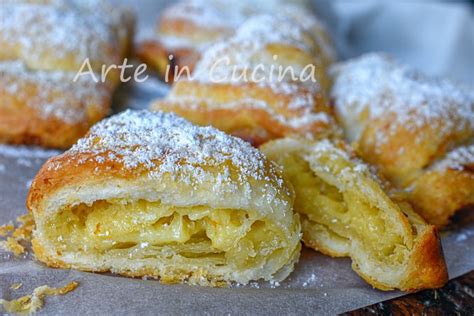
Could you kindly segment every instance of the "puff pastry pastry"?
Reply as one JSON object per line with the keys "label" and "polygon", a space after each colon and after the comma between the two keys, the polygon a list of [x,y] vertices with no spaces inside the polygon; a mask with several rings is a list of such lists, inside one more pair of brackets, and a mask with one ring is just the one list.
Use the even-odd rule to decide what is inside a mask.
{"label": "puff pastry pastry", "polygon": [[108,76],[109,82],[96,82],[89,76],[79,78],[78,82],[74,82],[75,76],[88,58],[92,70],[97,73],[96,78],[100,78],[102,65],[120,64],[131,44],[133,17],[130,12],[119,7],[113,7],[104,1],[50,0],[2,1],[0,8],[0,85],[0,142],[19,144],[21,143],[64,148],[71,146],[78,138],[83,136],[90,126],[109,112],[111,94],[118,81],[118,71],[111,71]]}
{"label": "puff pastry pastry", "polygon": [[[250,19],[242,25],[232,38],[215,44],[204,52],[204,56],[197,65],[191,79],[183,79],[176,82],[166,99],[161,99],[151,105],[151,109],[176,113],[199,125],[212,125],[228,133],[243,138],[256,146],[269,140],[290,135],[301,135],[307,137],[336,133],[336,128],[331,116],[330,108],[326,99],[325,91],[329,84],[325,71],[324,61],[317,57],[318,44],[304,29],[297,26],[290,19],[263,15]],[[304,73],[313,75],[314,81],[304,77]]]}
{"label": "puff pastry pastry", "polygon": [[34,216],[36,224],[33,246],[37,258],[52,267],[71,268],[89,271],[108,271],[134,277],[144,276],[160,278],[165,283],[185,282],[203,285],[218,285],[233,282],[245,283],[256,279],[281,280],[288,275],[299,257],[301,236],[298,216],[292,213],[294,193],[282,178],[278,170],[258,151],[242,140],[227,135],[211,127],[197,127],[173,114],[142,111],[128,111],[100,122],[90,130],[89,134],[64,154],[50,160],[45,164],[33,182],[27,203]]}
{"label": "puff pastry pastry", "polygon": [[[138,47],[137,55],[152,67],[157,70],[161,77],[173,81],[175,67],[179,69],[185,66],[192,71],[201,57],[204,50],[213,43],[233,35],[236,29],[252,16],[263,14],[269,14],[293,19],[293,23],[305,28],[319,43],[321,56],[328,62],[335,59],[335,51],[325,27],[316,17],[309,13],[310,1],[285,1],[281,0],[259,1],[253,1],[247,0],[235,2],[230,5],[226,0],[187,0],[177,2],[163,11],[158,23],[156,38],[145,41]],[[170,72],[167,74],[167,66],[170,66]],[[169,55],[174,56],[170,61]]]}
{"label": "puff pastry pastry", "polygon": [[428,222],[441,226],[447,224],[451,216],[459,209],[474,204],[474,176],[472,169],[474,158],[472,147],[474,143],[474,91],[452,84],[446,80],[430,79],[382,54],[370,54],[334,67],[335,84],[332,92],[337,117],[344,128],[347,138],[354,143],[360,155],[367,161],[378,166],[383,174],[397,186],[407,190],[416,209]]}
{"label": "puff pastry pastry", "polygon": [[302,217],[303,239],[306,245],[330,256],[350,256],[354,270],[371,285],[382,290],[398,289],[406,291],[440,287],[447,282],[447,272],[436,228],[425,223],[400,196],[389,197],[380,184],[365,165],[351,157],[345,145],[332,143],[327,140],[311,142],[287,138],[270,142],[260,147],[265,155],[282,166],[285,174],[293,185],[296,193],[295,210]]}

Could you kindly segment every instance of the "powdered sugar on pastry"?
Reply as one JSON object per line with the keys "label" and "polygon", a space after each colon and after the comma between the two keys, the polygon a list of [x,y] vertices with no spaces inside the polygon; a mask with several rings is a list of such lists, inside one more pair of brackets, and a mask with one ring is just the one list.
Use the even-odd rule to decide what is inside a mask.
{"label": "powdered sugar on pastry", "polygon": [[242,0],[234,3],[230,6],[227,0],[186,0],[173,5],[164,10],[163,15],[166,19],[171,19],[191,21],[197,26],[207,28],[236,28],[251,16],[266,13],[278,13],[287,7],[296,7],[301,8],[301,4],[290,3],[292,1],[274,0],[262,1]]}
{"label": "powdered sugar on pastry", "polygon": [[466,166],[474,166],[474,145],[469,145],[471,146],[460,147],[448,153],[444,159],[440,161],[433,164],[432,169],[437,170],[464,170]]}
{"label": "powdered sugar on pastry", "polygon": [[[399,64],[383,54],[372,53],[348,62],[337,65],[332,70],[335,80],[332,92],[336,107],[336,111],[340,113],[342,117],[359,117],[367,108],[369,117],[376,118],[387,116],[391,113],[395,114],[395,122],[409,129],[413,129],[430,124],[436,124],[442,122],[444,131],[456,129],[462,130],[468,127],[474,130],[474,93],[470,91],[445,80],[427,78],[413,69]],[[455,123],[450,117],[463,118],[461,124]],[[397,124],[392,124],[394,130]]]}
{"label": "powdered sugar on pastry", "polygon": [[[286,45],[298,48],[311,54],[311,46],[303,29],[296,26],[291,20],[284,18],[278,18],[267,15],[262,15],[250,19],[240,27],[235,36],[228,40],[216,43],[205,51],[202,59],[197,65],[193,75],[193,79],[207,83],[224,83],[239,84],[251,81],[250,74],[256,67],[264,66],[262,77],[258,84],[264,87],[268,87],[277,93],[292,97],[288,107],[292,109],[307,108],[314,108],[312,96],[320,91],[319,84],[311,81],[303,82],[304,81],[295,82],[291,76],[291,72],[286,72],[282,77],[278,74],[281,64],[276,60],[264,60],[263,54],[266,46],[270,44]],[[292,72],[298,76],[303,68],[298,65],[290,65]],[[302,88],[307,89],[306,94],[300,92]],[[235,73],[246,75],[235,76]]]}
{"label": "powdered sugar on pastry", "polygon": [[[336,56],[334,50],[325,38],[321,34],[326,33],[325,26],[313,15],[309,13],[307,1],[285,1],[281,0],[259,1],[255,2],[250,0],[239,1],[234,3],[230,7],[227,1],[219,0],[189,0],[179,2],[165,9],[161,18],[168,21],[192,23],[197,29],[218,31],[222,34],[218,38],[223,38],[228,34],[232,34],[238,27],[252,17],[264,14],[290,19],[295,24],[307,31],[318,41],[324,54],[332,57]],[[181,47],[192,47],[200,49],[206,48],[209,44],[209,41],[196,41],[191,34],[182,33],[178,30],[166,30],[166,32],[159,31],[159,41],[166,47],[170,49]],[[259,27],[265,27],[264,23]]]}
{"label": "powdered sugar on pastry", "polygon": [[[321,123],[328,126],[334,123],[333,119],[327,112],[314,112],[312,107],[308,106],[314,101],[303,98],[295,99],[302,102],[291,104],[290,110],[291,109],[300,111],[298,115],[284,115],[279,113],[265,102],[263,101],[250,98],[245,98],[234,102],[222,103],[218,103],[207,100],[207,105],[214,108],[223,109],[233,109],[237,108],[242,109],[260,109],[265,111],[271,115],[271,117],[285,125],[289,126],[296,129],[316,123]],[[189,110],[198,110],[201,105],[193,99],[188,99],[184,97],[169,97],[168,100],[180,105],[180,106]]]}
{"label": "powdered sugar on pastry", "polygon": [[[199,181],[200,177],[207,174],[206,168],[230,162],[232,166],[227,167],[221,175],[223,179],[229,177],[229,168],[239,168],[243,177],[237,181],[244,183],[251,179],[260,180],[266,179],[264,164],[265,158],[259,151],[243,140],[230,136],[211,127],[199,127],[171,113],[128,110],[122,113],[105,120],[92,127],[88,135],[77,143],[69,152],[74,155],[79,153],[108,154],[108,160],[114,160],[123,163],[124,167],[132,170],[138,167],[144,167],[151,171],[150,175],[157,178],[166,173],[179,177],[185,174],[192,174],[195,181]],[[286,190],[280,181],[278,191]],[[96,160],[99,164],[104,161],[100,158]]]}
{"label": "powdered sugar on pastry", "polygon": [[[152,109],[177,112],[193,121],[193,112],[208,111],[218,114],[220,110],[236,110],[241,109],[249,114],[254,109],[270,124],[280,126],[286,131],[270,131],[275,135],[281,133],[313,136],[333,125],[321,86],[326,86],[325,70],[315,52],[317,45],[308,32],[288,18],[280,16],[260,15],[249,19],[236,32],[234,36],[211,45],[203,54],[189,80],[181,80],[176,83],[165,101],[157,102]],[[259,131],[254,128],[251,132],[242,132],[247,126],[243,119],[228,130],[217,122],[198,119],[194,122],[203,125],[212,124],[228,132],[258,144],[261,140],[256,140]],[[308,72],[312,74],[312,78],[307,78]],[[262,136],[263,138],[276,136]]]}
{"label": "powdered sugar on pastry", "polygon": [[[96,83],[87,77],[81,77],[74,83],[74,73],[59,71],[30,71],[21,61],[6,61],[0,63],[0,81],[1,85],[0,90],[5,90],[8,95],[15,96],[16,100],[23,100],[25,105],[38,111],[41,117],[46,118],[52,117],[67,123],[72,124],[87,120],[90,108],[100,106],[103,102],[104,98],[108,97],[110,90],[106,84]],[[34,91],[29,87],[35,86]],[[8,104],[4,104],[1,106],[8,106]]]}
{"label": "powdered sugar on pastry", "polygon": [[14,56],[23,60],[31,67],[42,68],[45,58],[49,59],[52,54],[56,59],[63,59],[72,60],[77,69],[86,58],[100,62],[110,61],[111,57],[119,57],[113,53],[114,45],[114,35],[107,25],[78,10],[66,10],[52,5],[34,4],[21,4],[3,5],[0,9],[0,41],[17,49],[13,51]]}
{"label": "powdered sugar on pastry", "polygon": [[183,1],[171,6],[164,10],[163,15],[167,19],[174,19],[191,21],[196,25],[202,27],[237,27],[245,18],[239,8],[245,1],[240,1],[234,5],[232,5],[233,10],[229,10],[225,8],[230,5],[224,1],[194,0],[189,0],[187,1]]}
{"label": "powdered sugar on pastry", "polygon": [[[295,25],[291,20],[283,18],[276,18],[269,15],[261,15],[250,19],[240,27],[235,35],[228,40],[219,42],[210,47],[205,51],[201,60],[197,65],[194,74],[194,78],[204,82],[215,81],[215,78],[225,78],[228,82],[232,74],[233,67],[252,69],[259,63],[265,64],[265,60],[252,60],[255,55],[265,49],[268,44],[282,44],[290,46],[295,46],[310,53],[311,49],[307,44],[303,30]],[[224,57],[228,60],[228,64],[221,62]]]}

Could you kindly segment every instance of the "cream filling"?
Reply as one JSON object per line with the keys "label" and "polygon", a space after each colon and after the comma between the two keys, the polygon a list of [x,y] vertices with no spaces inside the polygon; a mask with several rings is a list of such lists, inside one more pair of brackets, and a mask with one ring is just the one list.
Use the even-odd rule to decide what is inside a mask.
{"label": "cream filling", "polygon": [[52,244],[58,255],[77,253],[114,256],[118,258],[128,258],[137,260],[155,258],[173,264],[182,262],[207,267],[226,266],[241,271],[263,266],[270,261],[282,261],[281,268],[288,260],[286,256],[286,237],[278,227],[262,218],[256,218],[253,213],[240,210],[224,209],[211,209],[207,206],[177,207],[143,200],[128,202],[117,200],[99,201],[90,206],[83,204],[62,210],[46,222],[45,237]]}
{"label": "cream filling", "polygon": [[404,237],[393,229],[385,213],[348,190],[343,192],[315,175],[306,161],[295,155],[288,155],[281,160],[286,172],[294,186],[296,193],[295,209],[302,215],[304,239],[306,243],[316,245],[321,251],[340,256],[348,256],[368,259],[371,263],[364,263],[381,269],[386,266],[394,268],[405,263],[410,252],[404,241]]}

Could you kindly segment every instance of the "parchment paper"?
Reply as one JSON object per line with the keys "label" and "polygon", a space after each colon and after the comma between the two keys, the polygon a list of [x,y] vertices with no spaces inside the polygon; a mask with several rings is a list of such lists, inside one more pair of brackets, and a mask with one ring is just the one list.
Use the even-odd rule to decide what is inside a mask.
{"label": "parchment paper", "polygon": [[[38,314],[96,315],[203,314],[242,314],[246,315],[263,314],[331,314],[340,313],[403,295],[399,292],[382,292],[374,289],[359,278],[351,269],[349,259],[335,259],[326,257],[308,249],[304,249],[299,263],[290,278],[280,284],[272,284],[264,282],[253,283],[248,286],[225,289],[218,289],[177,285],[162,285],[154,280],[129,279],[118,276],[48,268],[34,261],[31,253],[18,259],[0,249],[0,297],[9,300],[31,293],[33,289],[41,285],[62,286],[72,281],[80,281],[80,287],[65,296],[47,297],[45,306]],[[59,152],[23,147],[0,146],[0,225],[26,213],[25,202],[28,189],[35,174],[45,160]],[[442,241],[451,279],[474,269],[474,221],[442,234]],[[156,79],[152,78],[139,85],[131,83],[122,86],[115,99],[115,112],[126,108],[145,108],[149,101],[166,93],[167,87]],[[120,0],[135,5],[141,15],[139,37],[147,37],[158,10],[163,6],[164,1],[145,0],[132,2],[128,0]],[[9,289],[12,283],[22,283],[23,287],[17,290]],[[326,16],[343,17],[337,8]],[[323,10],[330,13],[331,8],[324,6]],[[430,14],[428,9],[424,14]]]}

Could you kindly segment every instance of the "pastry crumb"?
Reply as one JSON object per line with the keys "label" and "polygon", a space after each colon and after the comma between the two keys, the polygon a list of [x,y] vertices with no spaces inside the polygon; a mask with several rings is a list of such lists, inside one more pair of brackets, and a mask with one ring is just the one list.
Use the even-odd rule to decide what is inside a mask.
{"label": "pastry crumb", "polygon": [[64,295],[74,290],[78,287],[79,283],[74,281],[61,288],[52,288],[46,285],[41,286],[35,289],[31,295],[27,295],[15,300],[9,301],[0,298],[0,305],[2,305],[7,313],[14,313],[20,315],[30,315],[36,312],[41,309],[44,305],[44,299],[46,296],[59,295]]}
{"label": "pastry crumb", "polygon": [[23,284],[21,283],[13,283],[10,287],[11,290],[17,290],[23,286]]}
{"label": "pastry crumb", "polygon": [[17,227],[11,222],[7,224],[0,227],[0,237],[7,237],[7,239],[0,242],[0,248],[13,253],[15,256],[19,256],[25,253],[27,249],[19,242],[22,241],[31,242],[33,232],[35,225],[33,216],[29,213],[18,217],[16,220],[19,224]]}
{"label": "pastry crumb", "polygon": [[6,241],[0,241],[0,248],[13,253],[16,256],[20,256],[20,255],[25,253],[25,247],[22,246],[18,241],[18,240],[12,237],[8,237]]}
{"label": "pastry crumb", "polygon": [[10,221],[10,223],[0,226],[0,237],[5,237],[11,232],[14,230],[14,226]]}
{"label": "pastry crumb", "polygon": [[26,240],[31,240],[32,236],[33,228],[34,230],[35,224],[34,219],[31,213],[30,213],[17,217],[16,221],[20,223],[22,223],[13,231],[12,235],[14,238]]}

